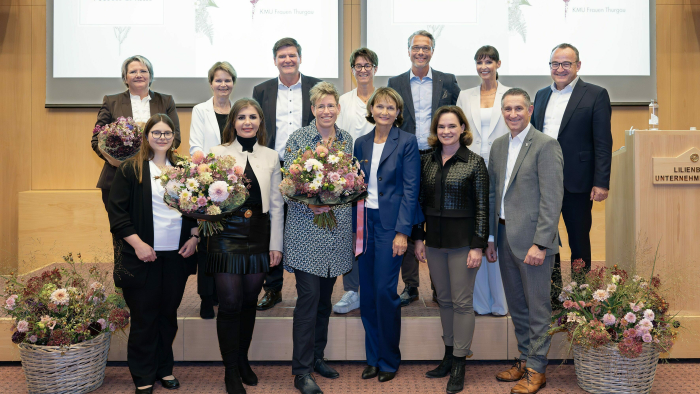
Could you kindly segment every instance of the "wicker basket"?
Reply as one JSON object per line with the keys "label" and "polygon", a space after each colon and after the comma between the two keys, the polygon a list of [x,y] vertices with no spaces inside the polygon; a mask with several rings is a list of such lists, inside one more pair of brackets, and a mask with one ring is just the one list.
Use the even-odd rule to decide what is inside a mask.
{"label": "wicker basket", "polygon": [[25,343],[19,345],[20,355],[29,393],[67,393],[74,394],[91,392],[102,385],[110,344],[111,333],[107,332],[100,335],[91,340],[71,345],[67,347],[34,345]]}
{"label": "wicker basket", "polygon": [[591,393],[610,394],[633,393],[650,393],[655,375],[660,353],[657,348],[649,344],[644,344],[642,353],[637,358],[626,358],[621,355],[616,345],[610,344],[598,348],[588,349],[574,344],[574,359],[578,385],[584,390]]}

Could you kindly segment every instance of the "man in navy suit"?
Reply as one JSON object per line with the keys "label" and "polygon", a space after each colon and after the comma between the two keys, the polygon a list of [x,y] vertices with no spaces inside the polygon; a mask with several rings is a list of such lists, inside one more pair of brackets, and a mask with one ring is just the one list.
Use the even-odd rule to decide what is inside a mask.
{"label": "man in navy suit", "polygon": [[[420,30],[413,33],[408,40],[408,53],[412,66],[409,71],[389,79],[388,87],[395,89],[401,96],[404,101],[404,121],[399,128],[416,136],[420,155],[432,151],[427,141],[430,131],[432,115],[439,107],[446,105],[456,105],[460,90],[454,75],[432,69],[429,64],[435,49],[435,40],[432,34],[424,30]],[[401,269],[405,286],[401,296],[401,305],[406,306],[411,302],[418,299],[419,273],[419,264],[415,257],[413,249],[414,244],[409,242],[408,249],[404,256]]]}
{"label": "man in navy suit", "polygon": [[[274,64],[279,69],[279,76],[254,86],[253,97],[260,104],[265,119],[268,147],[276,150],[279,154],[281,165],[283,167],[284,150],[289,136],[298,129],[307,126],[314,118],[311,108],[309,89],[322,80],[299,73],[299,67],[302,62],[301,47],[295,39],[287,37],[277,41],[273,47]],[[269,309],[282,301],[281,291],[283,286],[283,271],[282,264],[271,268],[267,275],[264,286],[265,294],[260,300],[257,306],[258,311]]]}
{"label": "man in navy suit", "polygon": [[[592,223],[591,209],[594,201],[600,202],[605,200],[608,195],[611,166],[612,146],[611,121],[611,104],[607,89],[583,81],[577,74],[581,67],[579,52],[573,45],[563,43],[553,49],[550,58],[550,67],[553,84],[537,91],[531,123],[534,127],[559,141],[564,157],[564,185],[565,189],[562,207],[562,214],[568,235],[572,261],[582,258],[588,271],[591,267],[591,247],[589,235]],[[558,258],[555,267],[555,281],[561,284],[560,264]]]}

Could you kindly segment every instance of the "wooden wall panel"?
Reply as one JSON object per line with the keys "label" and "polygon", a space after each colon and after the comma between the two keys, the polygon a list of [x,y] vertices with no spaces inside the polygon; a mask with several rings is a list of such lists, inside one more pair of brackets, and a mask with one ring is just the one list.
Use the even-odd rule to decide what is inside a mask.
{"label": "wooden wall panel", "polygon": [[670,49],[670,82],[671,100],[670,105],[663,107],[666,111],[666,115],[660,111],[660,117],[670,116],[671,122],[670,130],[687,130],[690,126],[700,127],[700,113],[697,109],[700,105],[700,96],[694,91],[700,84],[700,75],[696,72],[700,59],[700,4],[692,5],[672,6],[671,21],[669,25],[671,38]]}
{"label": "wooden wall panel", "polygon": [[0,173],[0,248],[0,273],[4,274],[17,269],[17,231],[18,217],[17,212],[18,192],[31,189],[32,148],[31,143],[31,126],[32,110],[30,93],[32,84],[31,67],[32,30],[31,7],[23,6],[0,6],[0,117],[2,124],[0,135],[0,155],[3,169]]}

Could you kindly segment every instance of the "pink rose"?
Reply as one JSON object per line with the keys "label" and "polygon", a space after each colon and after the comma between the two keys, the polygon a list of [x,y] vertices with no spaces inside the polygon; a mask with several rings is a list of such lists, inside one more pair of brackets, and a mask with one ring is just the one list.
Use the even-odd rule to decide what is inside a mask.
{"label": "pink rose", "polygon": [[302,168],[301,165],[297,164],[293,164],[290,166],[290,170],[289,170],[291,174],[296,175],[300,174],[302,172]]}
{"label": "pink rose", "polygon": [[204,164],[201,164],[197,166],[197,171],[200,175],[210,171],[210,169],[208,165]]}
{"label": "pink rose", "polygon": [[315,150],[317,154],[321,157],[325,157],[327,156],[329,152],[327,148],[326,147],[319,144],[316,148]]}
{"label": "pink rose", "polygon": [[192,156],[192,162],[195,164],[201,164],[204,160],[205,156],[203,152],[201,151],[196,151]]}
{"label": "pink rose", "polygon": [[565,300],[563,304],[563,307],[566,309],[570,309],[572,308],[577,304],[570,300]]}
{"label": "pink rose", "polygon": [[23,320],[22,320],[17,323],[17,329],[18,331],[23,333],[28,331],[29,327],[29,323],[27,321]]}
{"label": "pink rose", "polygon": [[229,174],[227,178],[232,182],[234,183],[238,181],[238,177],[234,172],[233,174]]}
{"label": "pink rose", "polygon": [[339,181],[341,178],[340,174],[339,174],[336,172],[332,172],[328,174],[328,179],[332,182],[334,183]]}
{"label": "pink rose", "polygon": [[16,303],[15,298],[11,297],[6,300],[6,304],[5,308],[9,310],[14,310],[15,306]]}
{"label": "pink rose", "polygon": [[199,207],[206,206],[207,204],[207,198],[203,196],[197,198],[197,204]]}
{"label": "pink rose", "polygon": [[234,166],[233,170],[236,175],[241,176],[244,174],[244,168],[240,166]]}

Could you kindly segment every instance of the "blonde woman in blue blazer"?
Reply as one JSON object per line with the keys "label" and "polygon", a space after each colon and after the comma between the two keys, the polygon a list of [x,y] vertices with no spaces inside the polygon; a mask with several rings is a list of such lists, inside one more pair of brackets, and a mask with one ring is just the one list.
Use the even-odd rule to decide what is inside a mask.
{"label": "blonde woman in blue blazer", "polygon": [[[381,383],[393,379],[398,369],[401,358],[399,347],[401,323],[400,298],[396,290],[403,255],[407,248],[407,239],[414,225],[423,222],[423,214],[418,207],[418,197],[420,185],[420,159],[416,137],[395,126],[402,123],[403,99],[394,89],[384,87],[376,89],[367,104],[367,120],[376,126],[371,132],[357,139],[353,152],[359,161],[368,186],[368,196],[364,204],[364,219],[363,250],[358,259],[360,278],[360,302],[361,316],[366,335],[365,339],[367,366],[361,375],[363,379],[377,378]],[[357,226],[357,216],[353,215],[353,229]]]}
{"label": "blonde woman in blue blazer", "polygon": [[[510,88],[498,82],[498,69],[501,63],[498,51],[494,47],[487,45],[478,49],[474,57],[477,73],[481,79],[481,85],[460,92],[457,104],[463,111],[469,124],[469,128],[473,134],[473,141],[469,148],[475,153],[481,155],[488,167],[490,149],[495,139],[509,132],[500,110],[501,97]],[[474,291],[473,306],[476,313],[481,315],[490,314],[501,316],[507,315],[508,311],[500,271],[499,264],[487,264],[484,255],[482,264],[477,274]]]}

